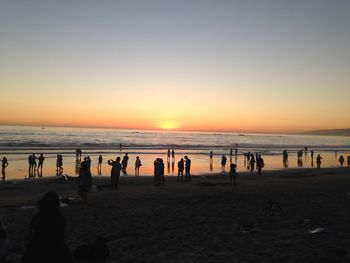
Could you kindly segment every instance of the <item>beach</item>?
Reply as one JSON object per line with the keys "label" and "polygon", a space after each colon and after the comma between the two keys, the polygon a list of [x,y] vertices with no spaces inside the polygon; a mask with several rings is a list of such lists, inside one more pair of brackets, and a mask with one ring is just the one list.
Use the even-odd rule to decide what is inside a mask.
{"label": "beach", "polygon": [[153,186],[153,177],[145,176],[137,177],[131,176],[121,177],[118,190],[110,190],[108,177],[94,177],[93,182],[97,191],[88,194],[88,200],[85,204],[76,193],[77,187],[75,180],[66,181],[63,177],[54,177],[26,180],[14,180],[1,182],[0,215],[9,232],[10,244],[10,257],[13,262],[18,262],[28,242],[30,218],[36,213],[35,203],[48,191],[55,191],[63,198],[72,198],[66,207],[62,207],[61,211],[66,219],[66,243],[72,251],[80,245],[92,242],[99,236],[106,238],[111,254],[107,262],[349,262],[350,256],[349,220],[350,216],[350,168],[301,169],[289,169],[274,171],[263,171],[263,175],[240,173],[237,177],[237,185],[230,185],[229,178],[218,174],[194,175],[191,183],[177,182],[175,176],[167,176],[165,185]]}

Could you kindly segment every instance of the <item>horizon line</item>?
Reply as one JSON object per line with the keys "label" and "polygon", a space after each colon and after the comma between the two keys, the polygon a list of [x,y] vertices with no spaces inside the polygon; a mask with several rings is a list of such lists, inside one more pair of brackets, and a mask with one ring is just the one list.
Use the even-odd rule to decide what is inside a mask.
{"label": "horizon line", "polygon": [[91,126],[86,126],[64,125],[50,125],[28,124],[6,124],[0,123],[0,126],[4,126],[25,127],[32,127],[47,128],[45,127],[60,128],[91,129],[110,129],[123,130],[146,131],[150,131],[173,132],[193,132],[214,133],[218,132],[223,133],[246,133],[269,134],[287,134],[296,135],[314,131],[322,130],[320,129],[316,130],[300,131],[296,132],[276,131],[249,131],[239,130],[241,131],[235,130],[207,130],[193,129],[189,130],[183,129],[177,129],[143,128],[129,128],[117,127],[109,126],[111,127]]}

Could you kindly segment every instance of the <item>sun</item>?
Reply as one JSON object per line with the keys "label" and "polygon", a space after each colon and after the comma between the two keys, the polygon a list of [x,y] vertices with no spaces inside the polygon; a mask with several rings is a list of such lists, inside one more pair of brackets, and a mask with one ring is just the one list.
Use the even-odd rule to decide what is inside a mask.
{"label": "sun", "polygon": [[161,128],[159,129],[168,130],[174,130],[179,128],[179,126],[177,122],[173,120],[164,120],[166,121],[162,121],[159,126]]}

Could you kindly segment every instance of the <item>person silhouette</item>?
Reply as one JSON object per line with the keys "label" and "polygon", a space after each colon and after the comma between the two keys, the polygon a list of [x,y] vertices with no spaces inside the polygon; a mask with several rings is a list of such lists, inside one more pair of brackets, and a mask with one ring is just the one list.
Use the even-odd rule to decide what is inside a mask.
{"label": "person silhouette", "polygon": [[258,175],[260,175],[263,167],[264,167],[264,161],[262,157],[260,156],[262,155],[258,155],[257,159],[256,160],[256,165],[258,173]]}
{"label": "person silhouette", "polygon": [[350,155],[348,156],[347,157],[347,164],[350,168]]}
{"label": "person silhouette", "polygon": [[230,183],[236,184],[236,177],[237,173],[236,171],[237,165],[233,163],[231,163],[230,166],[229,174],[230,178]]}
{"label": "person silhouette", "polygon": [[43,161],[44,163],[45,157],[44,158],[43,154],[42,152],[38,158],[38,170],[41,169],[42,171],[43,165]]}
{"label": "person silhouette", "polygon": [[319,153],[316,158],[316,160],[317,168],[321,168],[321,162],[322,158]]}
{"label": "person silhouette", "polygon": [[225,172],[225,168],[227,161],[227,159],[225,155],[222,155],[221,164],[222,168],[222,172]]}
{"label": "person silhouette", "polygon": [[99,155],[98,159],[98,163],[97,167],[98,173],[100,176],[102,173],[102,168],[101,170],[102,166],[103,159],[102,155]]}
{"label": "person silhouette", "polygon": [[65,262],[69,263],[72,262],[71,254],[64,240],[64,235],[66,223],[64,218],[60,212],[60,202],[58,194],[55,192],[47,192],[38,203],[39,210],[32,218],[30,226],[31,234],[28,246],[23,256],[22,261],[24,263],[30,263],[35,262],[42,263],[46,262],[59,263]]}
{"label": "person silhouette", "polygon": [[184,164],[184,161],[182,157],[178,163],[178,172],[177,181],[179,181],[181,175],[181,181],[183,181]]}
{"label": "person silhouette", "polygon": [[87,199],[87,193],[91,190],[92,186],[92,180],[91,169],[91,165],[89,157],[85,157],[81,164],[79,172],[78,183],[78,193],[84,200],[85,202]]}
{"label": "person silhouette", "polygon": [[184,156],[185,162],[185,178],[187,183],[187,181],[191,182],[191,175],[190,171],[191,167],[191,160],[187,157],[189,156]]}
{"label": "person silhouette", "polygon": [[128,163],[129,157],[128,158],[128,154],[127,152],[123,158],[122,163],[122,171],[124,175],[127,175],[127,171],[126,171]]}
{"label": "person silhouette", "polygon": [[256,162],[253,154],[252,154],[249,162],[250,172],[253,173],[255,168],[255,164]]}
{"label": "person silhouette", "polygon": [[142,165],[141,161],[139,157],[140,156],[137,156],[135,162],[135,176],[139,176],[139,172],[140,168]]}
{"label": "person silhouette", "polygon": [[6,176],[6,168],[9,164],[7,158],[5,157],[3,157],[2,162],[2,180],[5,180]]}
{"label": "person silhouette", "polygon": [[120,157],[117,157],[115,161],[111,160],[108,160],[108,164],[112,166],[111,173],[111,185],[112,189],[116,189],[118,187],[119,183],[120,172],[122,168],[121,164],[120,163]]}
{"label": "person silhouette", "polygon": [[344,155],[340,155],[339,160],[340,166],[343,167],[343,164],[345,160],[343,156]]}

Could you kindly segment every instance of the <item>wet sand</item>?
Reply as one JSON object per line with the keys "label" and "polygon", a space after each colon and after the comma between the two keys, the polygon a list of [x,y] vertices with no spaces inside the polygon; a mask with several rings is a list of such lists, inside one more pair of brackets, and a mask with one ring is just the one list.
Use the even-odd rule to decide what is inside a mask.
{"label": "wet sand", "polygon": [[[23,209],[22,206],[32,206],[46,191],[55,190],[63,197],[72,197],[76,199],[61,210],[67,221],[66,242],[73,251],[77,246],[93,241],[98,235],[108,239],[111,255],[108,262],[350,262],[350,168],[328,168],[326,169],[291,169],[276,171],[266,171],[262,176],[239,173],[236,185],[230,185],[229,178],[218,175],[194,176],[190,184],[176,182],[176,177],[167,176],[165,186],[153,186],[153,177],[122,177],[118,190],[112,192],[109,187],[109,177],[93,177],[94,184],[98,186],[98,191],[89,194],[87,204],[76,195],[76,183],[53,177],[31,180],[0,182],[0,215],[8,229],[10,237],[10,255],[13,262],[18,262],[28,242],[30,220],[36,210],[32,208]],[[318,228],[323,228],[320,233],[308,233]],[[273,200],[273,206],[269,205],[268,200]]]}

